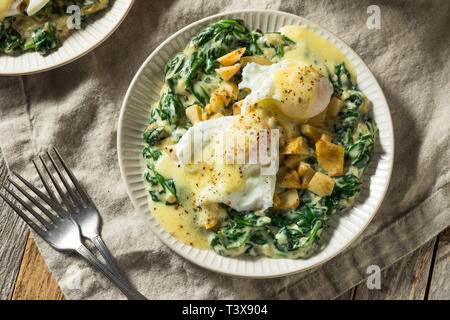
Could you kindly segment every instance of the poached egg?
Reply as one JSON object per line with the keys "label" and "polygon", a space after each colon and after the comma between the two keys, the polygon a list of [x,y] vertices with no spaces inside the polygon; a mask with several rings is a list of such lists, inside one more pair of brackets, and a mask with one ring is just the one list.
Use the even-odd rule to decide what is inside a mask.
{"label": "poached egg", "polygon": [[244,99],[244,108],[253,105],[258,102],[265,99],[273,99],[276,103],[279,109],[287,116],[298,121],[302,121],[320,114],[327,106],[330,101],[333,92],[333,88],[329,80],[321,74],[310,65],[299,61],[283,61],[270,65],[260,65],[256,63],[250,63],[245,66],[242,72],[242,80],[239,86],[240,89],[251,90],[250,94]]}
{"label": "poached egg", "polygon": [[[257,143],[248,131],[249,125],[256,130],[267,128],[260,120],[245,116],[236,116],[225,116],[200,122],[190,128],[177,144],[176,154],[179,162],[183,169],[193,175],[191,181],[196,187],[196,205],[203,206],[212,203],[223,203],[238,211],[263,210],[272,207],[276,181],[276,174],[278,170],[278,145],[271,149],[270,156],[274,161],[269,164],[258,161],[249,164],[248,154],[249,148]],[[241,143],[234,140],[230,145],[230,137],[239,137],[243,138]],[[242,156],[234,152],[239,149],[246,149]],[[273,164],[272,170],[261,170]],[[233,155],[233,159],[226,158],[230,155],[230,150]]]}

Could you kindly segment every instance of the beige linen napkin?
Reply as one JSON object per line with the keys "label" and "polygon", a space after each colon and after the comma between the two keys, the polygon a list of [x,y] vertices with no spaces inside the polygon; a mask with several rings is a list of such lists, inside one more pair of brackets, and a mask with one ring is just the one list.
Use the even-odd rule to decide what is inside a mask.
{"label": "beige linen napkin", "polygon": [[[449,225],[449,201],[450,195],[449,146],[450,38],[448,30],[450,1],[365,1],[249,1],[245,0],[201,1],[137,0],[127,18],[116,32],[101,46],[77,61],[52,71],[30,76],[0,78],[0,142],[9,167],[36,179],[30,159],[50,145],[57,146],[86,188],[100,210],[103,218],[103,237],[124,273],[141,292],[151,299],[278,299],[333,298],[364,280],[368,266],[375,265],[385,268],[432,238]],[[321,266],[300,274],[271,280],[244,280],[209,272],[184,260],[161,243],[152,233],[142,217],[136,214],[121,179],[117,158],[116,136],[119,110],[129,84],[138,68],[153,49],[171,34],[190,23],[212,14],[242,8],[266,8],[282,10],[305,17],[337,34],[359,54],[374,73],[384,91],[391,110],[395,134],[395,164],[389,190],[377,215],[357,241],[343,253]],[[123,295],[107,280],[76,256],[55,251],[35,237],[41,252],[68,299],[124,299]],[[381,16],[381,29],[370,29],[366,27],[368,5],[379,5]]]}

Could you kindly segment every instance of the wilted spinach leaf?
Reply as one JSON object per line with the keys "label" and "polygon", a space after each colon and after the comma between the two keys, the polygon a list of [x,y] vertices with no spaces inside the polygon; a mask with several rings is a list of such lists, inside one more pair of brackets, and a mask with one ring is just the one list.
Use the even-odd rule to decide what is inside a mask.
{"label": "wilted spinach leaf", "polygon": [[59,46],[59,41],[57,36],[56,36],[54,28],[50,22],[47,22],[44,26],[37,29],[32,32],[31,36],[34,46],[35,51],[42,55],[46,55],[52,50]]}

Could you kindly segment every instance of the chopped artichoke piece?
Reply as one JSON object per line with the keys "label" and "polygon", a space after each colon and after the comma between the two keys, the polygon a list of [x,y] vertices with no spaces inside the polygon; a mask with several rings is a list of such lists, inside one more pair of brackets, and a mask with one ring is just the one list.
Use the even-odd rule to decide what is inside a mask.
{"label": "chopped artichoke piece", "polygon": [[302,125],[300,128],[301,133],[310,139],[311,141],[316,142],[321,138],[322,134],[329,134],[328,132],[324,130],[311,125],[305,124],[306,125]]}
{"label": "chopped artichoke piece", "polygon": [[281,186],[280,185],[284,176],[289,169],[285,166],[280,166],[280,167],[277,173],[276,178],[276,182],[277,186]]}
{"label": "chopped artichoke piece", "polygon": [[308,170],[309,169],[311,169],[311,165],[308,163],[304,162],[300,162],[298,166],[297,172],[299,177],[303,177]]}
{"label": "chopped artichoke piece", "polygon": [[231,66],[238,62],[240,60],[246,49],[245,47],[233,51],[217,59],[218,62],[225,66]]}
{"label": "chopped artichoke piece", "polygon": [[194,125],[203,120],[202,117],[202,111],[203,111],[201,107],[195,104],[187,108],[186,109],[186,115],[187,117]]}
{"label": "chopped artichoke piece", "polygon": [[208,114],[208,115],[212,113],[216,113],[224,109],[232,100],[236,100],[238,96],[239,91],[238,87],[235,83],[228,81],[223,81],[220,87],[215,90],[211,96],[209,105],[206,106],[205,110]]}
{"label": "chopped artichoke piece", "polygon": [[241,113],[241,108],[243,104],[243,101],[245,100],[241,100],[233,104],[232,108],[233,114],[234,115],[240,115]]}
{"label": "chopped artichoke piece", "polygon": [[345,106],[345,102],[335,97],[333,97],[330,102],[326,109],[327,111],[327,116],[332,118],[336,118],[339,113]]}
{"label": "chopped artichoke piece", "polygon": [[210,106],[212,113],[215,113],[220,111],[226,107],[231,100],[231,98],[226,90],[222,88],[217,88],[213,93],[210,99]]}
{"label": "chopped artichoke piece", "polygon": [[277,210],[292,210],[297,208],[300,203],[300,200],[296,189],[290,189],[286,191],[279,194],[278,196],[280,200],[278,205],[276,207],[274,204],[274,209]]}
{"label": "chopped artichoke piece", "polygon": [[218,113],[214,114],[214,115],[210,117],[210,119],[214,119],[219,118],[224,116],[224,115],[220,113]]}
{"label": "chopped artichoke piece", "polygon": [[300,136],[290,141],[280,150],[280,154],[285,155],[297,155],[308,156],[312,155],[312,151],[308,145],[307,140],[303,137]]}
{"label": "chopped artichoke piece", "polygon": [[240,69],[241,68],[241,64],[239,63],[236,64],[231,66],[227,66],[216,69],[215,70],[221,77],[222,79],[226,81],[231,79]]}
{"label": "chopped artichoke piece", "polygon": [[345,151],[343,147],[332,143],[327,141],[321,138],[316,144],[316,152],[318,163],[318,165],[328,172],[328,176],[338,176],[343,174],[344,170],[344,153]]}
{"label": "chopped artichoke piece", "polygon": [[320,172],[316,172],[310,181],[309,181],[307,189],[312,192],[322,197],[331,195],[332,192],[334,188],[335,183],[333,179],[326,175]]}
{"label": "chopped artichoke piece", "polygon": [[285,175],[279,187],[293,189],[298,189],[302,187],[302,182],[301,184],[300,179],[296,170],[289,170]]}
{"label": "chopped artichoke piece", "polygon": [[286,157],[284,161],[283,162],[284,165],[291,169],[295,169],[299,166],[300,162],[302,159],[302,157],[298,155],[286,155]]}
{"label": "chopped artichoke piece", "polygon": [[221,89],[222,88],[228,93],[229,97],[233,100],[237,100],[239,92],[239,90],[238,86],[234,82],[228,81],[223,81],[221,85]]}
{"label": "chopped artichoke piece", "polygon": [[330,135],[323,133],[321,137],[321,139],[328,142],[332,142],[332,137]]}
{"label": "chopped artichoke piece", "polygon": [[302,189],[307,189],[310,181],[316,172],[315,171],[315,170],[310,167],[306,169],[302,176]]}

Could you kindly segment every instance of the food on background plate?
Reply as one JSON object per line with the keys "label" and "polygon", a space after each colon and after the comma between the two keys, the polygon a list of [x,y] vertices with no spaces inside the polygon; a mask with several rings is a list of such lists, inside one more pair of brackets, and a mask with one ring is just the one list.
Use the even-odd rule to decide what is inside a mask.
{"label": "food on background plate", "polygon": [[[143,153],[147,168],[144,175],[148,182],[151,212],[168,232],[184,243],[202,249],[211,249],[220,255],[236,257],[243,254],[297,259],[309,257],[318,247],[321,233],[328,227],[327,222],[330,216],[351,206],[359,192],[364,171],[371,159],[377,129],[368,111],[370,103],[356,85],[355,73],[350,63],[342,52],[326,39],[313,32],[312,28],[299,26],[285,26],[278,32],[249,31],[242,20],[221,20],[206,27],[193,37],[185,49],[168,62],[165,69],[165,81],[160,100],[150,107],[150,123],[143,134],[145,145]],[[251,157],[257,149],[257,162]]]}
{"label": "food on background plate", "polygon": [[85,21],[89,16],[97,13],[105,9],[109,6],[109,0],[0,0],[0,53],[12,55],[16,55],[29,51],[34,51],[39,53],[45,55],[58,48],[63,40],[69,36],[71,31],[69,28],[68,21],[74,22],[71,16],[77,13],[77,10],[67,10],[72,6],[79,7],[80,21]]}

